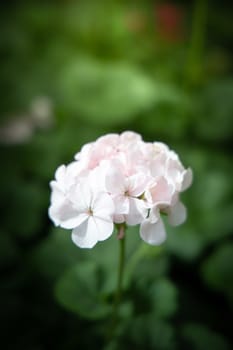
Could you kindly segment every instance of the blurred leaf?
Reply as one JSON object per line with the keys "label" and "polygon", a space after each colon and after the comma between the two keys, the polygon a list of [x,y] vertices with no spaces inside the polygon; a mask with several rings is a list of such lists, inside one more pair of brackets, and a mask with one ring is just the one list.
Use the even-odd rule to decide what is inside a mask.
{"label": "blurred leaf", "polygon": [[[91,261],[102,268],[108,277],[104,284],[104,289],[106,293],[111,293],[115,290],[117,278],[118,256],[119,243],[116,237],[115,231],[110,239],[99,243],[92,249],[81,249],[72,242],[71,235],[71,229],[70,231],[60,228],[52,228],[48,237],[41,242],[41,244],[36,247],[31,256],[31,260],[35,265],[42,275],[51,280],[51,279],[55,280],[59,277],[68,269],[77,263],[77,261]],[[135,229],[129,228],[127,232],[126,255],[130,255],[140,241],[137,233]]]}
{"label": "blurred leaf", "polygon": [[166,279],[157,279],[149,288],[149,294],[151,298],[152,303],[152,307],[156,316],[160,319],[161,318],[167,318],[172,316],[176,311],[178,305],[177,294],[177,290],[175,286],[170,280]]}
{"label": "blurred leaf", "polygon": [[170,350],[175,349],[174,331],[171,325],[158,319],[152,314],[144,314],[139,316],[134,317],[129,323],[125,333],[125,337],[130,345],[130,348],[143,349],[147,349]]}
{"label": "blurred leaf", "polygon": [[[124,281],[127,286],[131,284],[133,277],[138,278],[138,272],[139,266],[141,266],[146,259],[147,263],[149,259],[156,258],[157,262],[156,268],[153,272],[156,276],[162,272],[160,272],[161,264],[161,260],[160,258],[164,249],[160,246],[151,246],[146,243],[142,241],[140,241],[138,245],[134,247],[133,248],[126,266],[125,269]],[[136,226],[136,230],[140,229]],[[132,244],[130,241],[130,246],[132,246]],[[131,226],[129,229],[132,230]]]}
{"label": "blurred leaf", "polygon": [[169,268],[169,258],[166,254],[162,254],[154,257],[155,258],[149,257],[145,257],[141,259],[139,263],[135,266],[134,267],[133,279],[133,283],[141,290],[143,294],[147,294],[151,285],[156,281],[158,280],[166,274]]}
{"label": "blurred leaf", "polygon": [[208,210],[212,210],[217,207],[224,205],[225,200],[227,200],[229,193],[233,188],[228,174],[223,171],[226,169],[210,169],[209,171],[207,170],[204,177],[198,179],[199,185],[199,194],[203,193],[204,187],[206,194],[202,199],[202,207]]}
{"label": "blurred leaf", "polygon": [[230,350],[230,346],[226,339],[221,335],[211,330],[207,327],[205,325],[197,324],[187,324],[183,326],[182,333],[183,336],[188,343],[187,348],[190,348],[190,345],[193,350],[205,350],[209,348],[212,350]]}
{"label": "blurred leaf", "polygon": [[186,260],[194,260],[202,251],[204,247],[204,241],[202,236],[197,232],[193,229],[192,224],[187,221],[183,225],[182,227],[176,227],[178,228],[171,227],[167,227],[168,236],[165,244],[170,252]]}
{"label": "blurred leaf", "polygon": [[118,350],[119,348],[117,342],[117,340],[112,340],[111,342],[106,345],[103,349],[104,350]]}
{"label": "blurred leaf", "polygon": [[233,101],[232,97],[233,93],[233,83],[232,79],[226,79],[222,80],[213,82],[213,81],[209,83],[202,93],[198,102],[200,102],[198,120],[197,118],[198,123],[196,124],[198,136],[200,136],[206,140],[212,140],[223,141],[232,137],[233,127],[232,121],[233,105]]}
{"label": "blurred leaf", "polygon": [[230,300],[233,306],[233,243],[229,242],[229,243],[221,245],[221,246],[216,248],[215,252],[208,257],[205,261],[202,267],[202,275],[206,283],[211,287],[224,293]]}
{"label": "blurred leaf", "polygon": [[72,241],[70,232],[60,228],[52,228],[49,236],[42,241],[34,250],[31,255],[31,264],[34,264],[39,272],[50,281],[54,281],[59,277],[69,268],[74,265],[79,261],[83,259],[84,251],[75,246]]}
{"label": "blurred leaf", "polygon": [[65,273],[58,282],[55,289],[55,295],[59,303],[69,310],[89,319],[100,319],[106,317],[111,312],[111,308],[105,300],[105,296],[102,291],[105,276],[102,273],[98,266],[94,262],[89,261],[85,262],[81,262]]}
{"label": "blurred leaf", "polygon": [[137,121],[140,126],[140,131],[142,130],[154,139],[155,135],[160,139],[178,139],[184,138],[187,133],[188,128],[190,124],[190,112],[192,108],[193,99],[189,96],[177,86],[167,82],[154,80],[155,90],[155,102],[152,107],[148,112],[143,114],[143,119],[141,115],[140,115]]}
{"label": "blurred leaf", "polygon": [[73,120],[70,115],[66,114],[63,120],[59,121],[60,125],[52,130],[43,133],[39,133],[35,135],[28,149],[24,152],[26,155],[26,162],[25,166],[38,177],[47,181],[47,182],[53,178],[55,170],[61,163],[67,163],[72,161],[75,153],[80,150],[83,145],[84,144],[94,140],[101,135],[102,129],[97,127],[94,129],[89,126],[84,124],[81,126]]}
{"label": "blurred leaf", "polygon": [[196,147],[186,150],[183,148],[179,151],[185,158],[185,163],[192,166],[194,177],[192,186],[186,193],[182,194],[182,200],[187,208],[187,221],[181,226],[177,228],[168,227],[168,239],[167,243],[169,250],[186,259],[192,259],[198,256],[202,251],[205,246],[231,234],[233,229],[232,211],[233,207],[232,199],[233,191],[232,179],[233,169],[228,155],[218,151],[214,152],[210,151],[203,147]]}
{"label": "blurred leaf", "polygon": [[167,95],[160,87],[155,85],[151,79],[132,66],[121,63],[116,64],[112,63],[101,63],[87,58],[82,60],[80,59],[74,63],[70,63],[64,70],[61,77],[60,92],[62,103],[69,112],[96,124],[107,125],[116,125],[134,119],[137,114],[147,109],[159,99],[163,98]]}
{"label": "blurred leaf", "polygon": [[[198,180],[198,184],[195,189],[196,190],[195,195],[196,200],[200,202],[200,221],[204,230],[204,236],[209,242],[225,236],[231,233],[233,228],[233,222],[230,214],[232,211],[232,204],[231,197],[233,193],[232,179],[232,173],[227,167],[220,163],[220,169],[211,168],[206,170]],[[200,195],[205,192],[205,196]],[[201,203],[200,201],[201,196],[202,198]],[[216,156],[216,162],[218,159]]]}
{"label": "blurred leaf", "polygon": [[[99,242],[94,248],[88,255],[88,259],[93,260],[97,264],[102,267],[108,277],[105,282],[104,289],[106,293],[112,293],[115,291],[117,279],[119,252],[119,241],[115,230],[111,238],[103,242]],[[125,270],[123,282],[123,287],[128,288],[127,269],[131,257],[140,245],[141,241],[139,237],[139,229],[136,225],[135,227],[128,227],[125,234],[126,236],[126,255]]]}
{"label": "blurred leaf", "polygon": [[10,232],[14,232],[16,236],[17,235],[23,237],[31,237],[36,235],[39,231],[43,224],[43,218],[45,210],[47,206],[47,196],[46,191],[41,185],[34,183],[19,181],[11,184],[7,190],[9,191],[6,195],[5,203],[7,204],[4,208],[4,225]]}

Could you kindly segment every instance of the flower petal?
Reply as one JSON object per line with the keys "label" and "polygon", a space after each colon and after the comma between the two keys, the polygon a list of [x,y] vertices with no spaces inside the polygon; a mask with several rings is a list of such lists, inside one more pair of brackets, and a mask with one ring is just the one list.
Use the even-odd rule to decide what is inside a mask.
{"label": "flower petal", "polygon": [[112,164],[112,166],[109,166],[109,168],[106,175],[106,190],[112,194],[123,194],[125,190],[125,178],[120,169]]}
{"label": "flower petal", "polygon": [[[75,228],[72,232],[72,239],[75,244],[81,248],[93,248],[98,241],[98,236],[97,232],[94,226],[94,230],[92,224],[90,224],[90,219],[88,219],[79,226]],[[92,219],[91,222],[93,221]]]}
{"label": "flower petal", "polygon": [[144,193],[147,187],[152,184],[152,177],[150,177],[145,174],[141,173],[137,173],[129,177],[129,190],[128,190],[131,196],[138,197]]}
{"label": "flower petal", "polygon": [[91,219],[90,221],[90,225],[94,226],[97,233],[99,242],[100,241],[102,241],[110,237],[113,232],[114,227],[112,219],[110,217],[106,217],[106,219],[99,218],[97,217],[93,217],[93,222]]}
{"label": "flower petal", "polygon": [[160,210],[159,206],[155,206],[151,208],[150,209],[149,215],[148,219],[152,225],[153,224],[156,223],[160,218]]}
{"label": "flower petal", "polygon": [[181,191],[185,191],[192,183],[193,179],[193,173],[191,169],[192,168],[188,168],[184,173],[183,175],[183,179],[182,184]]}
{"label": "flower petal", "polygon": [[53,181],[50,184],[52,190],[51,197],[51,203],[54,204],[58,205],[62,203],[63,201],[64,203],[65,197],[64,192],[57,186],[57,182]]}
{"label": "flower petal", "polygon": [[75,207],[78,212],[83,212],[89,209],[92,199],[93,196],[89,185],[88,185],[87,181],[82,179],[77,185],[72,186],[69,192],[69,198],[72,202],[74,207]]}
{"label": "flower petal", "polygon": [[118,195],[113,198],[115,207],[115,215],[129,214],[129,201],[128,197],[122,195]]}
{"label": "flower petal", "polygon": [[61,181],[61,183],[64,179],[66,171],[66,166],[64,165],[62,165],[58,167],[55,173],[55,178],[57,181]]}
{"label": "flower petal", "polygon": [[129,197],[130,208],[129,213],[130,214],[126,215],[126,223],[129,225],[135,225],[139,224],[146,218],[148,211],[144,201],[136,198]]}
{"label": "flower petal", "polygon": [[104,217],[106,216],[113,215],[115,207],[113,201],[111,197],[108,193],[100,192],[96,192],[92,203],[92,207],[94,212],[94,216]]}
{"label": "flower petal", "polygon": [[164,225],[162,220],[161,218],[155,223],[151,224],[149,220],[147,219],[143,221],[140,227],[140,235],[143,240],[148,243],[152,245],[158,245],[164,242],[166,238],[166,233]]}
{"label": "flower petal", "polygon": [[151,200],[153,203],[160,204],[171,204],[172,198],[174,194],[175,190],[174,186],[173,185],[168,183],[167,179],[164,177],[160,177],[157,181],[155,185],[150,189]]}
{"label": "flower petal", "polygon": [[182,202],[178,201],[175,205],[171,207],[168,213],[168,219],[169,223],[173,226],[177,226],[181,224],[185,221],[187,216],[187,212],[186,208],[183,204]]}
{"label": "flower petal", "polygon": [[118,223],[117,224],[125,222],[125,216],[123,215],[114,215],[113,218],[114,223]]}
{"label": "flower petal", "polygon": [[53,220],[55,224],[67,229],[72,229],[74,228],[87,219],[88,215],[84,213],[82,214],[78,213],[76,209],[72,206],[70,202],[66,201],[65,201],[60,205],[52,205],[49,209],[49,217]]}

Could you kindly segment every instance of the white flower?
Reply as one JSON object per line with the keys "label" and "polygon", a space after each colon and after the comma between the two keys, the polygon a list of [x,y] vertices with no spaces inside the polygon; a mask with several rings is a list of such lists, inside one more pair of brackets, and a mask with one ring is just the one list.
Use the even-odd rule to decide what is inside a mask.
{"label": "white flower", "polygon": [[[89,183],[90,177],[89,175],[86,179],[81,179],[79,183],[71,185],[66,194],[62,199],[55,198],[56,204],[51,206],[49,213],[52,220],[58,225],[58,224],[62,227],[68,229],[73,229],[72,234],[72,239],[77,246],[84,248],[91,248],[99,241],[107,239],[113,233],[113,221],[112,217],[114,212],[114,206],[113,201],[109,194],[100,190],[94,191],[91,183]],[[58,178],[64,179],[64,168],[60,168],[58,174]]]}
{"label": "white flower", "polygon": [[162,213],[168,215],[168,221],[172,226],[176,226],[181,224],[185,221],[186,217],[186,209],[184,205],[179,201],[178,193],[176,190],[175,184],[170,182],[164,177],[159,177],[155,183],[145,194],[146,199],[150,205],[150,211],[149,215],[142,223],[140,227],[140,235],[143,240],[150,244],[155,245],[161,244],[165,241],[166,237],[166,232],[164,224],[160,214]]}
{"label": "white flower", "polygon": [[184,168],[177,154],[169,149],[167,145],[160,142],[144,142],[139,134],[130,131],[119,134],[110,134],[100,137],[94,142],[85,144],[75,157],[75,161],[67,166],[62,165],[55,173],[55,180],[51,182],[52,195],[49,215],[55,224],[67,229],[72,229],[72,240],[80,247],[91,248],[98,242],[106,239],[111,236],[115,224],[136,225],[140,224],[140,237],[149,244],[160,244],[166,239],[166,233],[161,214],[166,214],[169,223],[175,226],[181,224],[186,218],[186,209],[180,200],[180,194],[190,186],[192,181],[192,170]]}
{"label": "white flower", "polygon": [[110,237],[113,232],[114,227],[112,218],[114,211],[114,205],[110,195],[104,192],[93,192],[89,186],[84,182],[79,185],[73,193],[71,197],[74,205],[74,207],[77,212],[76,218],[77,222],[72,232],[72,239],[75,244],[82,248],[92,248],[98,241],[102,241]]}
{"label": "white flower", "polygon": [[114,201],[115,207],[115,222],[120,223],[124,222],[129,225],[135,225],[141,223],[143,219],[147,216],[148,208],[145,201],[140,198],[140,197],[146,190],[149,179],[144,175],[140,173],[133,175],[129,176],[125,176],[120,168],[113,163],[109,163],[109,169],[106,176],[106,187],[107,191],[111,194]]}

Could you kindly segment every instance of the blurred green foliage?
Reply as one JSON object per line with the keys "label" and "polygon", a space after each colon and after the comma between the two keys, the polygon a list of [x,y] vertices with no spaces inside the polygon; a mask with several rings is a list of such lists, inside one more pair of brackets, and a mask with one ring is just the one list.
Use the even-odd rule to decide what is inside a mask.
{"label": "blurred green foliage", "polygon": [[[161,2],[157,1],[59,1],[25,1],[2,5],[0,40],[1,61],[0,76],[1,101],[0,106],[0,151],[2,166],[0,174],[1,213],[0,256],[2,276],[1,286],[2,348],[36,350],[54,348],[59,350],[88,349],[154,349],[159,350],[188,349],[201,350],[210,347],[215,350],[232,349],[233,265],[232,235],[233,231],[233,173],[232,154],[233,110],[232,49],[230,45],[233,29],[229,16],[232,5],[216,0],[208,4],[206,0]],[[114,339],[106,340],[117,275],[118,244],[115,233],[108,241],[100,243],[90,251],[78,249],[71,241],[70,232],[54,227],[47,216],[50,195],[49,182],[60,164],[70,162],[82,145],[106,133],[133,130],[142,134],[145,140],[166,142],[179,153],[184,164],[193,168],[194,176],[193,187],[182,196],[189,212],[187,222],[179,228],[167,227],[168,239],[162,247],[151,247],[141,243],[137,227],[127,230],[127,251],[123,301],[120,311],[120,320]],[[32,112],[32,104],[44,95],[51,101],[52,109],[45,105],[42,109]],[[25,137],[24,128],[30,132]]]}

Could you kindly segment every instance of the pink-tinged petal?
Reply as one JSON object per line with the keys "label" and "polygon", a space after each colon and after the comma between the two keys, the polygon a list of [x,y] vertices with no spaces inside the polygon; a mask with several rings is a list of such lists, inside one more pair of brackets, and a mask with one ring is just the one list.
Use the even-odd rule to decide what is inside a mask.
{"label": "pink-tinged petal", "polygon": [[113,218],[113,222],[117,224],[125,222],[125,216],[123,215],[114,215]]}
{"label": "pink-tinged petal", "polygon": [[78,227],[75,228],[72,232],[72,239],[75,244],[81,248],[93,248],[96,244],[98,241],[98,234],[95,228],[96,228],[93,224],[93,220],[91,220],[91,225],[90,223],[90,219],[89,219],[84,222]]}
{"label": "pink-tinged petal", "polygon": [[107,170],[107,166],[106,161],[103,161],[101,165],[91,171],[88,177],[88,181],[93,192],[100,191],[98,192],[104,191],[106,190],[105,181],[106,174]]}
{"label": "pink-tinged petal", "polygon": [[183,175],[183,179],[181,189],[181,191],[185,191],[192,183],[193,179],[193,173],[191,169],[192,168],[188,168],[184,173]]}
{"label": "pink-tinged petal", "polygon": [[187,211],[185,206],[179,201],[175,204],[175,205],[171,207],[168,213],[168,219],[169,223],[173,226],[177,226],[183,223],[186,219],[187,215]]}
{"label": "pink-tinged petal", "polygon": [[76,153],[74,158],[77,160],[81,160],[82,158],[84,159],[88,159],[88,157],[90,153],[93,148],[94,144],[94,142],[86,144],[82,147],[82,148],[80,152]]}
{"label": "pink-tinged petal", "polygon": [[119,143],[119,135],[114,133],[110,134],[109,134],[99,137],[97,140],[97,142],[102,144],[109,145],[114,147],[118,145]]}
{"label": "pink-tinged petal", "polygon": [[129,177],[129,188],[128,190],[131,196],[136,197],[138,197],[143,194],[148,186],[148,185],[152,183],[151,178],[150,178],[144,174],[143,174],[139,173],[141,174],[136,174]]}
{"label": "pink-tinged petal", "polygon": [[104,217],[113,215],[115,207],[113,201],[113,200],[109,194],[103,192],[95,193],[95,196],[92,203],[93,212],[94,216]]}
{"label": "pink-tinged petal", "polygon": [[66,176],[65,177],[66,187],[70,187],[72,184],[76,183],[77,179],[77,177],[86,176],[87,171],[83,169],[81,162],[75,161],[74,161],[68,165],[67,166]]}
{"label": "pink-tinged petal", "polygon": [[108,170],[106,176],[106,190],[112,194],[123,194],[125,190],[125,177],[122,173],[117,167],[111,166]]}
{"label": "pink-tinged petal", "polygon": [[149,159],[150,164],[151,174],[156,178],[164,175],[166,169],[166,165],[168,160],[168,153],[156,147],[154,147],[151,155],[151,159]]}
{"label": "pink-tinged petal", "polygon": [[142,138],[140,134],[130,131],[126,131],[120,134],[120,139],[121,143],[125,144],[138,142],[141,141]]}
{"label": "pink-tinged petal", "polygon": [[162,220],[160,218],[156,223],[152,224],[151,224],[149,220],[147,220],[143,221],[140,227],[140,235],[143,240],[149,244],[154,245],[159,245],[165,241],[166,237],[166,233],[164,225]]}
{"label": "pink-tinged petal", "polygon": [[131,225],[135,225],[139,224],[146,218],[148,211],[147,207],[146,207],[144,202],[145,201],[134,198],[131,198],[129,197],[130,208],[129,213],[130,214],[126,215],[126,223],[131,226]]}
{"label": "pink-tinged petal", "polygon": [[150,190],[150,192],[152,203],[157,204],[164,203],[169,205],[170,203],[171,205],[172,198],[175,192],[175,189],[173,185],[168,183],[167,179],[164,177],[160,177],[157,181],[157,182]]}
{"label": "pink-tinged petal", "polygon": [[108,238],[112,235],[114,227],[114,225],[112,220],[110,217],[106,217],[106,219],[105,220],[101,218],[96,217],[92,216],[94,217],[89,219],[90,225],[93,225],[93,228],[94,226],[97,233],[99,242],[100,241],[102,241]]}

